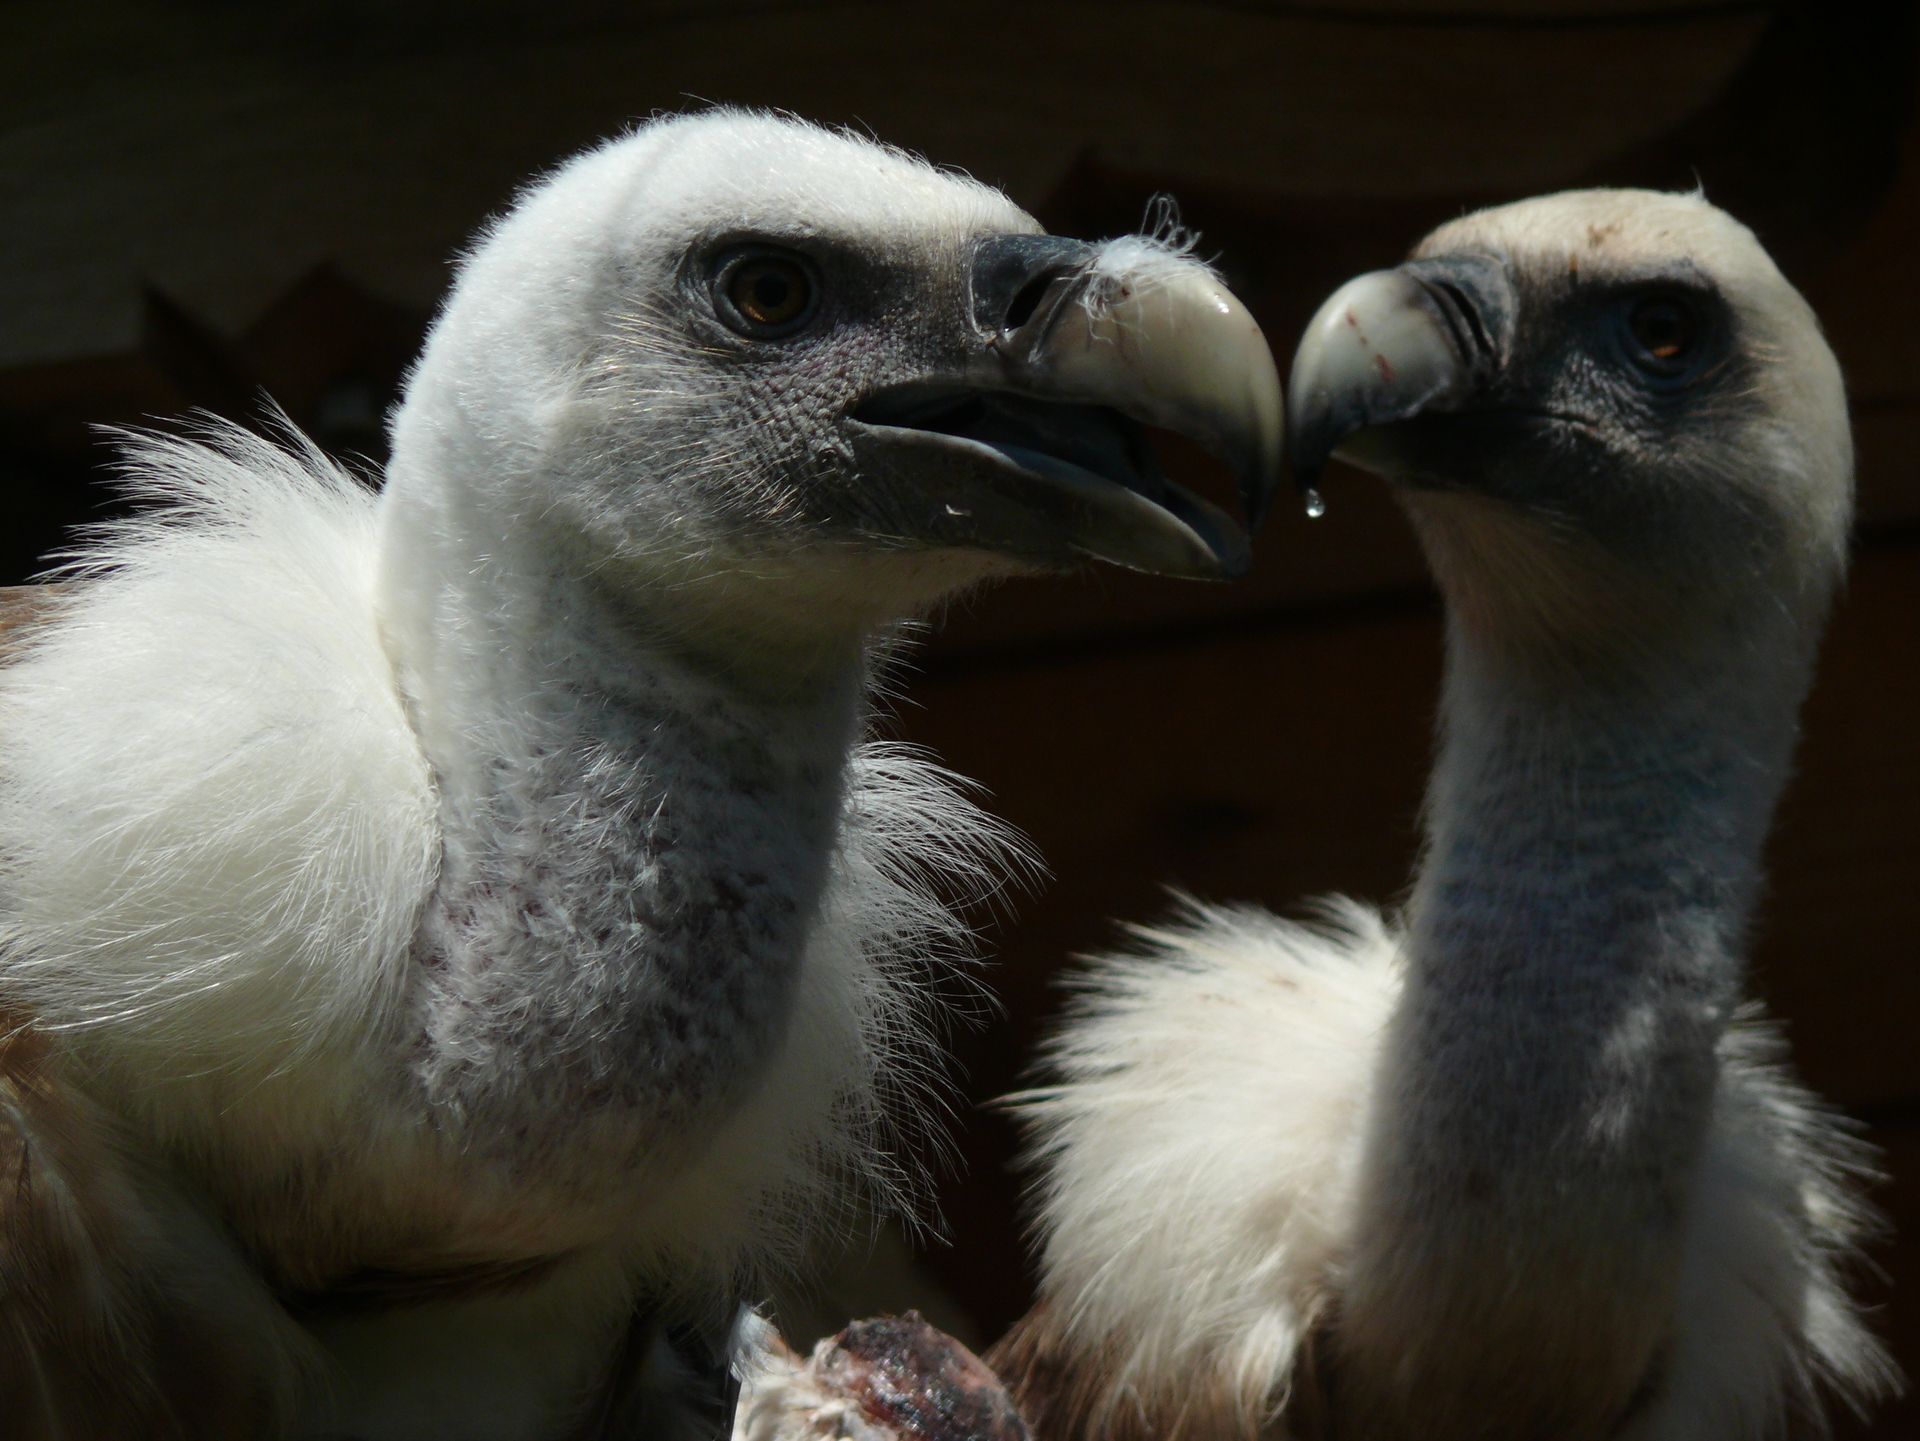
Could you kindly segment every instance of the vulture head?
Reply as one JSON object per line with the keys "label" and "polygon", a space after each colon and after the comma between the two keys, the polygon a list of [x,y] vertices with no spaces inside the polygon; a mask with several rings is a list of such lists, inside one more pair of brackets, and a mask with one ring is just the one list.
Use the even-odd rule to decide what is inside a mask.
{"label": "vulture head", "polygon": [[[1251,518],[1264,507],[1281,459],[1281,392],[1272,359],[1254,322],[1201,263],[1142,236],[1095,245],[1052,237],[996,191],[873,143],[785,119],[723,111],[656,122],[574,161],[525,196],[469,256],[414,376],[395,429],[384,583],[402,630],[432,631],[405,618],[461,571],[546,567],[554,557],[639,604],[647,624],[708,643],[882,624],[986,575],[1104,561],[1162,574],[1225,579],[1246,568],[1247,532],[1223,511],[1161,475],[1140,423],[1180,430],[1216,451],[1234,467]],[[448,560],[422,579],[421,556]]]}
{"label": "vulture head", "polygon": [[1402,267],[1357,277],[1328,299],[1302,339],[1291,380],[1293,464],[1310,480],[1333,454],[1395,483],[1419,528],[1459,627],[1530,650],[1576,659],[1589,675],[1609,672],[1598,660],[1687,655],[1686,636],[1722,645],[1728,628],[1785,593],[1802,597],[1799,617],[1817,621],[1842,565],[1851,504],[1851,452],[1840,372],[1811,311],[1746,228],[1696,194],[1595,190],[1547,196],[1467,216],[1432,233]]}

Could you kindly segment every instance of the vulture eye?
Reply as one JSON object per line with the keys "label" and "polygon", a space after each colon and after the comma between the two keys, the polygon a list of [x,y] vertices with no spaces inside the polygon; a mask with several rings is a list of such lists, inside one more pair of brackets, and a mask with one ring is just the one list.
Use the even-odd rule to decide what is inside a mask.
{"label": "vulture eye", "polygon": [[779,339],[798,332],[813,316],[818,292],[810,265],[797,256],[759,251],[741,255],[724,264],[716,280],[716,301],[722,319],[737,332],[755,339]]}
{"label": "vulture eye", "polygon": [[1683,300],[1668,295],[1641,299],[1633,308],[1628,318],[1628,327],[1640,354],[1634,358],[1646,368],[1669,374],[1685,365],[1691,357],[1702,328],[1692,307]]}

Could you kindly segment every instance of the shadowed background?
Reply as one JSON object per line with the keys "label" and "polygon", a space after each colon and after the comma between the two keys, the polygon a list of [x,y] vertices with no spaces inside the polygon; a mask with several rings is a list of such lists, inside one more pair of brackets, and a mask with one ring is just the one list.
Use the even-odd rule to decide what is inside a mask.
{"label": "shadowed background", "polygon": [[[767,105],[857,127],[1003,186],[1056,232],[1093,237],[1131,230],[1168,193],[1283,353],[1325,293],[1353,273],[1392,263],[1430,226],[1466,208],[1576,184],[1694,185],[1753,226],[1822,314],[1852,387],[1863,503],[1855,567],[1807,714],[1807,739],[1771,850],[1773,883],[1757,938],[1755,987],[1786,1022],[1800,1072],[1885,1147],[1891,1179],[1877,1194],[1903,1235],[1875,1252],[1887,1275],[1867,1287],[1910,1373],[1920,1370],[1920,966],[1906,913],[1920,858],[1920,152],[1910,139],[1915,7],[1589,0],[1359,0],[1355,3],[827,3],[823,0],[277,0],[0,1],[0,584],[23,581],[76,524],[111,513],[110,454],[91,427],[203,410],[256,419],[263,390],[335,453],[380,459],[382,419],[463,240],[533,172],[649,113],[712,101]],[[1334,473],[1320,521],[1284,506],[1260,541],[1253,578],[1224,588],[1103,573],[1010,586],[959,606],[905,671],[895,733],[933,747],[1035,841],[1052,875],[990,926],[1001,1018],[960,1036],[964,1169],[942,1187],[950,1246],[926,1240],[904,1270],[895,1238],[789,1315],[797,1333],[854,1309],[918,1304],[972,1340],[991,1340],[1026,1303],[1012,1130],[981,1102],[1014,1088],[1054,1008],[1061,964],[1165,908],[1164,885],[1287,909],[1328,890],[1391,902],[1410,873],[1439,671],[1438,610],[1410,533],[1376,482]],[[1911,1436],[1920,1407],[1888,1407],[1870,1435]],[[1174,452],[1169,465],[1218,490],[1203,461]]]}

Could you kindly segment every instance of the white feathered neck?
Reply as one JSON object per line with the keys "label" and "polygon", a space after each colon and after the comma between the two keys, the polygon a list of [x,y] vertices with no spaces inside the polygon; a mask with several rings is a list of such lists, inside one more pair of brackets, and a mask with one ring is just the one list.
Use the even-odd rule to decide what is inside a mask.
{"label": "white feathered neck", "polygon": [[[381,1228],[442,1224],[448,1197],[425,1178],[450,1165],[477,1190],[472,1245],[568,1246],[621,1212],[648,1268],[698,1290],[701,1278],[762,1273],[839,1215],[852,1187],[907,1202],[915,1188],[889,1137],[924,1113],[938,1070],[932,995],[972,947],[955,908],[994,892],[1019,862],[1006,831],[962,798],[950,777],[898,745],[844,745],[864,722],[863,693],[849,686],[837,763],[822,763],[811,801],[825,853],[784,983],[791,1010],[697,1147],[673,1142],[638,1176],[629,1167],[658,1124],[586,1126],[590,1147],[547,1175],[530,1161],[563,1141],[586,1100],[609,1106],[621,1078],[603,1071],[596,1095],[512,1086],[482,1106],[491,1043],[458,1032],[458,987],[424,965],[417,939],[433,898],[457,894],[466,842],[445,832],[440,791],[376,620],[377,499],[315,452],[219,430],[204,443],[152,440],[135,445],[128,469],[151,507],[91,549],[68,573],[80,582],[0,676],[0,881],[5,901],[0,960],[8,993],[58,1031],[113,1104],[226,1200],[231,1224],[300,1284],[321,1284],[339,1251],[379,1252]],[[500,772],[585,841],[674,821],[674,798],[594,785],[614,756],[603,735],[542,751],[554,717],[606,712],[601,701],[536,706],[518,768]],[[619,1015],[579,1015],[553,1054],[586,1077],[621,1036]],[[607,964],[561,946],[547,999],[606,994]],[[500,1104],[532,1106],[517,1154],[466,1145],[461,1128],[500,1120]],[[554,877],[538,848],[508,849],[521,882],[563,891],[618,878],[605,868]],[[496,1237],[500,1186],[525,1186],[512,1237]],[[545,923],[601,943],[609,936],[556,904]],[[721,841],[677,824],[665,846],[693,855]],[[493,801],[474,812],[497,836],[525,815]],[[712,794],[714,825],[755,804]],[[406,1037],[437,1023],[444,1043],[421,1054]],[[284,1176],[306,1166],[305,1188],[289,1211]],[[320,1153],[355,1156],[356,1167],[310,1170]],[[556,1040],[536,1024],[500,1044]],[[398,1166],[417,1178],[397,1193],[384,1180]],[[654,722],[627,717],[627,736],[650,735]],[[525,945],[536,932],[495,907]],[[687,889],[679,916],[715,894]]]}

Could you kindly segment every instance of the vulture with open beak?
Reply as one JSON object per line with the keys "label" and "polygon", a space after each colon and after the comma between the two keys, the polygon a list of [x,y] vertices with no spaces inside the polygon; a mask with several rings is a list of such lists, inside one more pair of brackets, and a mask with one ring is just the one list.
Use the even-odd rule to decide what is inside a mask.
{"label": "vulture with open beak", "polygon": [[1103,561],[1161,574],[1221,579],[1246,567],[1243,525],[1160,473],[1142,423],[1190,435],[1228,461],[1256,518],[1279,470],[1282,395],[1259,330],[1203,264],[1144,236],[1093,244],[1051,237],[995,191],[875,144],[780,118],[724,111],[657,121],[576,159],[527,192],[466,257],[392,422],[393,458],[376,496],[290,434],[273,444],[232,430],[134,443],[126,467],[150,508],[85,551],[12,634],[0,681],[0,1412],[9,1438],[343,1437],[366,1441],[673,1437],[724,1424],[728,1327],[852,1202],[884,1204],[912,1180],[891,1138],[923,1112],[939,970],[969,946],[952,904],[996,889],[1017,862],[1004,835],[923,759],[866,738],[877,668],[911,619],[984,580]]}

